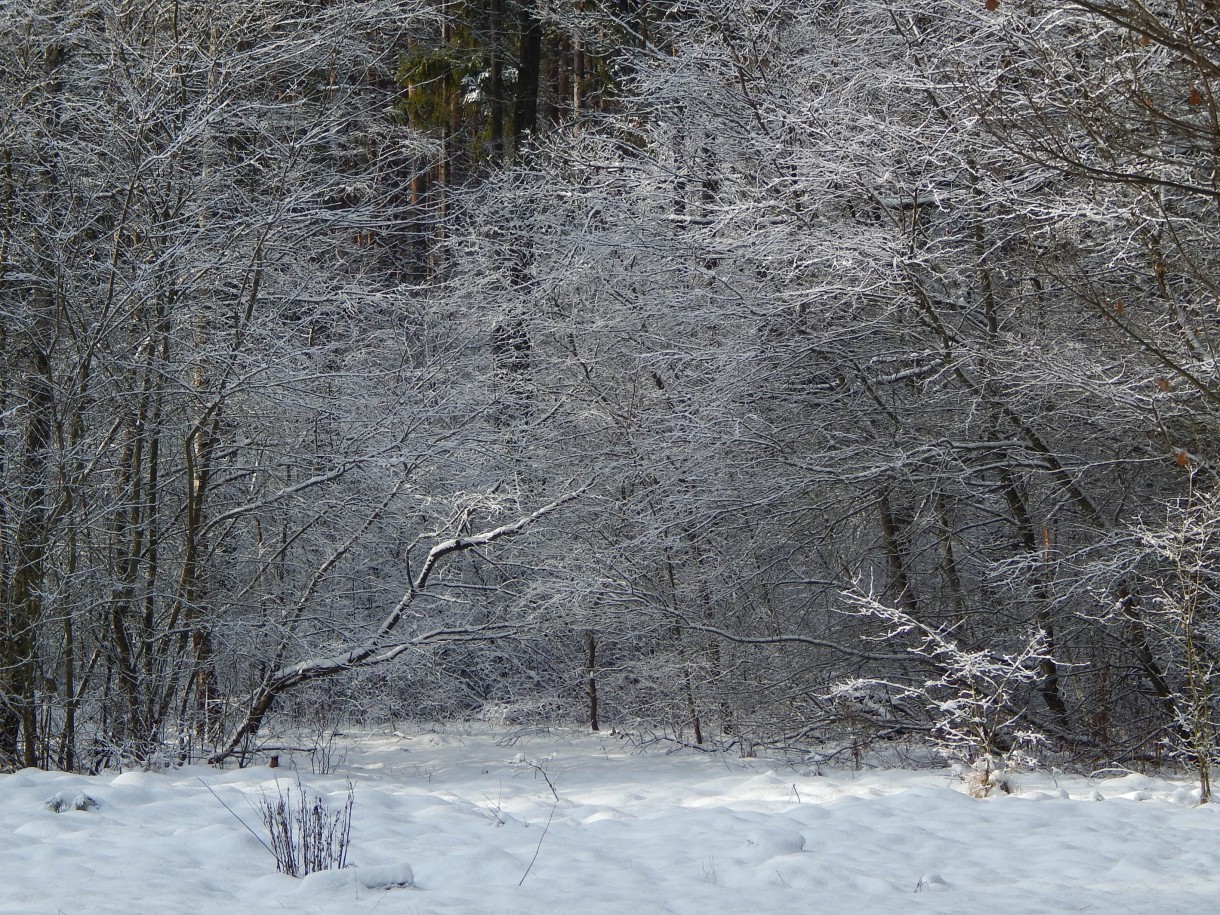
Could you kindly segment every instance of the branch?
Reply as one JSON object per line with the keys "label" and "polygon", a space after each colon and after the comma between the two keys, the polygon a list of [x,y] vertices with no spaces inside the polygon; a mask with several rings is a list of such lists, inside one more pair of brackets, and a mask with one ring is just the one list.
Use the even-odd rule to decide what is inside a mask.
{"label": "branch", "polygon": [[438,564],[448,556],[493,543],[519,533],[537,521],[584,494],[592,484],[587,484],[508,524],[467,537],[452,538],[436,544],[431,548],[419,572],[397,604],[384,619],[373,636],[343,652],[331,656],[310,658],[273,671],[252,697],[249,711],[222,748],[208,760],[210,764],[219,764],[232,755],[245,738],[256,733],[264,717],[280,694],[304,683],[324,678],[351,669],[385,663],[420,645],[440,641],[469,641],[502,637],[510,630],[493,626],[438,629],[414,637],[404,642],[390,643],[389,639],[416,598],[425,591],[432,573]]}
{"label": "branch", "polygon": [[790,643],[831,650],[860,660],[909,662],[913,660],[911,653],[895,654],[873,653],[867,652],[834,642],[800,635],[783,634],[772,636],[744,636],[710,625],[690,622],[679,614],[672,614],[678,617],[683,628],[693,631],[707,633],[737,644],[754,645],[766,645]]}

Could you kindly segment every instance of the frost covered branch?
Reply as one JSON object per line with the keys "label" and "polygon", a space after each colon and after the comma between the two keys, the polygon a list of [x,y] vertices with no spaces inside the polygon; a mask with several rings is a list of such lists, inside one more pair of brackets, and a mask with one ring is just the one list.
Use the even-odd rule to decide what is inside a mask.
{"label": "frost covered branch", "polygon": [[466,537],[449,538],[432,546],[422,566],[398,603],[384,619],[373,636],[341,653],[307,659],[272,672],[252,698],[248,712],[220,750],[209,758],[210,764],[219,764],[233,754],[245,739],[255,733],[278,696],[297,686],[359,667],[366,667],[392,660],[411,648],[444,641],[466,641],[476,638],[491,638],[506,632],[502,627],[480,626],[435,629],[397,644],[389,644],[389,639],[414,601],[426,591],[433,571],[446,557],[500,541],[518,534],[539,520],[578,498],[588,489],[588,485],[559,497],[515,521]]}

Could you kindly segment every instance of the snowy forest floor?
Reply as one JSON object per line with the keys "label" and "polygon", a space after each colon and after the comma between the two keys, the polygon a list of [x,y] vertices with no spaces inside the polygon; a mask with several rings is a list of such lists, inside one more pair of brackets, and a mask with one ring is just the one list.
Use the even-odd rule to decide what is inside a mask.
{"label": "snowy forest floor", "polygon": [[[330,745],[331,774],[312,774],[309,754],[283,751],[281,768],[136,770],[93,777],[28,770],[0,776],[0,912],[42,913],[233,912],[532,913],[880,913],[1198,913],[1215,912],[1220,861],[1220,809],[1198,805],[1188,782],[1130,774],[1103,779],[1035,772],[1021,776],[1013,794],[973,800],[948,770],[823,770],[823,775],[780,761],[657,748],[642,751],[614,737],[556,730],[523,734],[481,727],[435,726],[349,735]],[[277,873],[270,855],[234,815],[262,835],[258,801],[297,779],[341,807],[349,778],[356,788],[349,868],[296,879]],[[97,800],[97,808],[53,813],[46,801],[83,794]],[[413,870],[415,887],[385,889],[365,885],[407,875]]]}

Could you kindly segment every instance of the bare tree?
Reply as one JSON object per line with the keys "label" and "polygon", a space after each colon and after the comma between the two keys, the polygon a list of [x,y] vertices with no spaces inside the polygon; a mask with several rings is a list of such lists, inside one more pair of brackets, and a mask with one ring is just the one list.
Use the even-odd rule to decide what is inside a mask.
{"label": "bare tree", "polygon": [[[413,143],[387,116],[386,72],[412,12],[396,4],[15,4],[4,9],[4,175],[3,494],[3,758],[29,765],[78,765],[78,712],[87,710],[92,751],[147,753],[179,727],[212,736],[224,712],[225,664],[217,659],[217,640],[259,605],[320,523],[309,502],[354,471],[398,461],[401,441],[384,428],[404,392],[386,391],[384,372],[402,358],[379,233],[392,222]],[[328,406],[338,394],[360,398],[362,388],[384,393],[359,416]],[[381,353],[381,366],[362,357],[370,347]]]}

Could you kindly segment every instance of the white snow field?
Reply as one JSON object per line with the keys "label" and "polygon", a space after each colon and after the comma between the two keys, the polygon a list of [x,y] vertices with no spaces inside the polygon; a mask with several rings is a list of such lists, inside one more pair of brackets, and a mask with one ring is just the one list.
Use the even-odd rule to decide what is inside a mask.
{"label": "white snow field", "polygon": [[[1220,911],[1220,810],[1197,806],[1190,784],[1132,774],[1106,779],[1031,773],[1021,777],[1014,794],[973,800],[948,771],[826,770],[824,777],[777,761],[656,749],[640,752],[612,737],[554,730],[523,736],[485,728],[407,728],[349,738],[347,756],[331,775],[311,775],[308,756],[284,752],[281,768],[211,769],[203,767],[84,776],[26,770],[0,777],[0,911],[28,913],[353,913],[691,913],[878,913],[1211,913]],[[356,788],[349,868],[297,879],[277,873],[269,854],[204,785],[261,835],[260,793],[295,783],[294,763],[304,784],[341,806],[349,776]]]}

